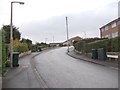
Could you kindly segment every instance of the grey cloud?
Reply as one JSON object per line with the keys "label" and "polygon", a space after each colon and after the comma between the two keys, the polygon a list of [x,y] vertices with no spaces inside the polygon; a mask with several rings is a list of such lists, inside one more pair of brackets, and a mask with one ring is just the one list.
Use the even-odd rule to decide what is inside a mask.
{"label": "grey cloud", "polygon": [[55,40],[56,41],[62,41],[66,40],[66,31],[65,20],[65,16],[68,16],[69,28],[69,36],[71,37],[76,35],[80,35],[81,37],[85,36],[83,35],[83,31],[85,31],[87,36],[88,37],[99,37],[99,28],[105,24],[106,24],[112,20],[116,19],[117,17],[117,8],[116,3],[112,3],[107,6],[107,8],[99,8],[101,9],[91,11],[83,12],[75,14],[68,14],[60,16],[56,16],[44,21],[34,21],[28,24],[25,24],[21,26],[22,33],[24,37],[25,36],[30,37],[34,42],[38,41],[40,42],[45,40],[45,38],[48,38],[48,42],[52,42],[52,38],[54,34]]}

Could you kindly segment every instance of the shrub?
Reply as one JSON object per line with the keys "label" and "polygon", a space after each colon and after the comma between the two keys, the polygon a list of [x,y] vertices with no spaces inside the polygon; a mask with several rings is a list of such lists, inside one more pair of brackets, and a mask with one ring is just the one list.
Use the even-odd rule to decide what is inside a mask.
{"label": "shrub", "polygon": [[84,41],[80,41],[76,43],[75,42],[74,46],[76,50],[81,51],[83,50],[84,45]]}
{"label": "shrub", "polygon": [[108,40],[106,39],[104,40],[100,40],[86,44],[85,50],[87,53],[92,51],[90,50],[93,49],[104,48],[108,47],[106,46],[108,42]]}
{"label": "shrub", "polygon": [[116,37],[118,38],[113,38],[111,41],[111,49],[113,52],[117,52],[115,51],[119,52],[120,51],[119,46],[120,44],[118,40],[120,39],[120,37]]}
{"label": "shrub", "polygon": [[75,44],[74,46],[76,50],[81,51],[85,51],[87,53],[91,52],[91,48],[92,49],[105,48],[107,52],[119,52],[120,50],[119,46],[120,44],[119,39],[120,41],[120,36],[119,38],[117,37],[112,39],[108,39],[98,40],[93,42],[87,43],[84,42],[86,41],[80,41],[76,43]]}
{"label": "shrub", "polygon": [[28,51],[28,45],[25,43],[18,43],[20,44],[15,44],[13,48],[14,52],[17,52],[22,53]]}
{"label": "shrub", "polygon": [[2,35],[2,73],[1,71],[2,75],[6,72],[5,63],[7,59],[6,50],[5,40],[5,36],[3,31],[3,29],[1,33]]}
{"label": "shrub", "polygon": [[5,67],[10,67],[10,60],[7,60],[5,63]]}

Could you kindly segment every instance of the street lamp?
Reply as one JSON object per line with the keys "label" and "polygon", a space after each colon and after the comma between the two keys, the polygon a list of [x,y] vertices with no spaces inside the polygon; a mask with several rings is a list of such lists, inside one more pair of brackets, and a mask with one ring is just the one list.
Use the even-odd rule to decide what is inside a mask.
{"label": "street lamp", "polygon": [[12,1],[11,4],[11,13],[10,26],[10,53],[11,51],[10,55],[11,67],[12,69],[13,66],[12,65],[13,53],[13,21],[12,23],[13,15],[13,5],[14,3],[18,3],[22,5],[24,4],[24,2],[14,1]]}

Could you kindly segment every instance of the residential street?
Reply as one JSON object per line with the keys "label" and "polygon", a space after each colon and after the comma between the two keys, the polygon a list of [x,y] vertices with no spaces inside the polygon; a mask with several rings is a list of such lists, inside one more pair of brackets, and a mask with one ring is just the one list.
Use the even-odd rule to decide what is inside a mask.
{"label": "residential street", "polygon": [[52,88],[117,88],[118,86],[118,72],[117,70],[106,67],[99,65],[91,63],[81,60],[75,59],[71,57],[66,54],[66,49],[68,49],[64,47],[62,48],[52,50],[42,53],[34,58],[35,62],[35,64],[37,71],[40,75],[44,81],[46,83],[47,87]]}
{"label": "residential street", "polygon": [[120,89],[120,82],[119,84],[120,76],[120,30],[120,0],[3,0],[0,4],[0,22],[0,83],[0,89],[4,90],[11,89],[28,89],[26,90],[35,89],[56,89],[77,89],[104,90],[116,90]]}
{"label": "residential street", "polygon": [[111,69],[113,68],[106,67],[96,64],[81,60],[72,58],[66,54],[67,50],[66,49],[68,48],[64,47],[62,48],[58,48],[44,51],[40,53],[33,53],[30,55],[23,58],[21,58],[19,62],[20,66],[17,68],[12,69],[4,79],[3,82],[3,88],[118,88],[118,71],[115,69]]}

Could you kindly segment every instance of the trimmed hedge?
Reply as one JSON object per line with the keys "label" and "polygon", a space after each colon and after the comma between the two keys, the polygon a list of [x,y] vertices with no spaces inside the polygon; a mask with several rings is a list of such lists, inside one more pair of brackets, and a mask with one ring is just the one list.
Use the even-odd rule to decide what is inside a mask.
{"label": "trimmed hedge", "polygon": [[0,29],[0,75],[2,75],[2,31]]}
{"label": "trimmed hedge", "polygon": [[75,49],[81,52],[85,51],[86,53],[90,53],[91,52],[91,48],[92,49],[105,48],[107,52],[119,52],[120,50],[120,49],[118,45],[120,45],[120,42],[119,43],[118,39],[120,40],[120,36],[119,38],[117,36],[116,38],[110,39],[98,40],[93,42],[87,43],[84,41],[80,41],[74,44]]}
{"label": "trimmed hedge", "polygon": [[111,44],[111,50],[114,52],[119,52],[120,50],[120,46],[119,48],[120,43],[119,39],[120,41],[120,37],[119,37],[117,38],[112,39]]}
{"label": "trimmed hedge", "polygon": [[107,48],[108,40],[104,39],[106,40],[100,40],[86,44],[85,47],[85,52],[87,53],[91,52],[91,49],[95,48],[93,49],[103,48]]}
{"label": "trimmed hedge", "polygon": [[84,44],[85,46],[84,41],[80,41],[76,43],[75,42],[74,46],[76,50],[80,51],[84,50]]}
{"label": "trimmed hedge", "polygon": [[7,51],[6,49],[5,38],[5,36],[3,30],[2,30],[1,34],[2,32],[2,76],[6,71],[5,63],[7,60],[6,50]]}

